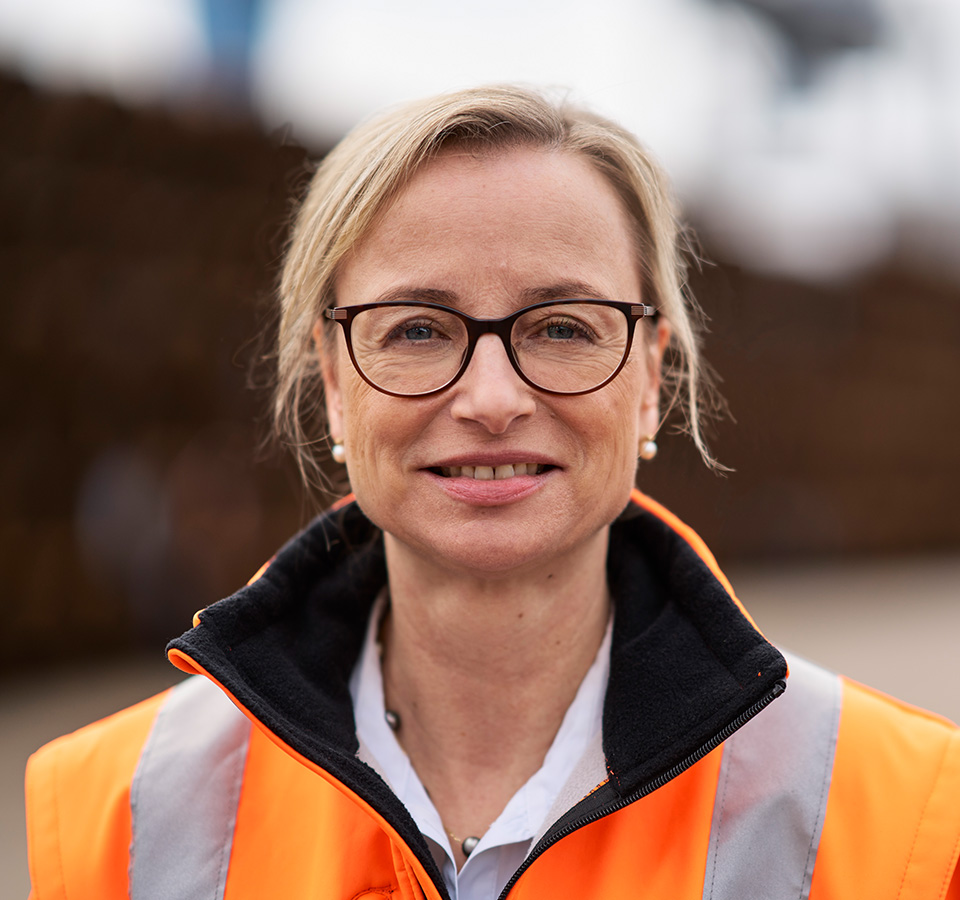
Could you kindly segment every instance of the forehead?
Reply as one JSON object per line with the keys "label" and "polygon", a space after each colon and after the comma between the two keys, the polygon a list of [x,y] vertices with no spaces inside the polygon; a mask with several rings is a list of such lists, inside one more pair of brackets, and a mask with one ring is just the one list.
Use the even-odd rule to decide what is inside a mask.
{"label": "forehead", "polygon": [[374,302],[407,286],[444,291],[467,304],[499,295],[508,305],[512,294],[529,292],[553,283],[578,283],[591,286],[596,295],[636,300],[639,293],[639,265],[632,222],[615,190],[585,157],[567,152],[526,148],[491,153],[449,149],[420,169],[379,216],[343,262],[336,282],[338,304]]}

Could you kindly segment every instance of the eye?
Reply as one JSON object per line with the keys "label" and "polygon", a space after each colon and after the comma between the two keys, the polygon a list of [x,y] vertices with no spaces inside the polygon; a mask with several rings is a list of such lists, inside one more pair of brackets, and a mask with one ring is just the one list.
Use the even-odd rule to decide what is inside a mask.
{"label": "eye", "polygon": [[418,324],[408,327],[403,333],[405,338],[413,341],[426,340],[433,337],[433,330],[429,325]]}
{"label": "eye", "polygon": [[595,336],[591,328],[584,322],[578,319],[565,316],[563,317],[556,317],[541,324],[541,330],[544,335],[551,340],[562,341],[571,341],[577,339],[593,340]]}
{"label": "eye", "polygon": [[559,339],[568,340],[576,337],[576,331],[568,324],[553,324],[547,326],[545,330],[548,337],[552,339]]}
{"label": "eye", "polygon": [[447,332],[440,323],[428,318],[407,319],[397,323],[390,329],[386,336],[385,344],[394,344],[423,343],[433,341],[442,340],[448,337]]}

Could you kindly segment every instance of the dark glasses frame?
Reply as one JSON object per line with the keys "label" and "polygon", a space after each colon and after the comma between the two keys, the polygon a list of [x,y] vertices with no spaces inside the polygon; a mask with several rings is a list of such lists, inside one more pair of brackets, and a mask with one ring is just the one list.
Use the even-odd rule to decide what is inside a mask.
{"label": "dark glasses frame", "polygon": [[[341,324],[352,364],[363,380],[377,391],[390,396],[407,398],[431,396],[449,388],[460,379],[468,367],[478,340],[482,335],[493,334],[500,338],[512,366],[523,382],[535,389],[551,395],[571,396],[591,393],[610,383],[621,371],[629,356],[635,331],[634,323],[643,318],[657,319],[658,311],[650,305],[598,299],[562,299],[541,302],[522,308],[503,318],[482,319],[473,317],[451,307],[426,301],[393,301],[329,308],[323,311],[325,317]],[[628,322],[627,340],[620,363],[605,380],[591,388],[575,391],[555,391],[534,382],[522,371],[510,342],[510,335],[514,324],[519,318],[533,310],[573,304],[587,304],[610,307],[621,312]],[[385,389],[372,381],[364,372],[358,363],[354,354],[351,337],[352,320],[360,313],[376,308],[401,306],[433,309],[453,315],[463,322],[467,331],[467,348],[459,368],[447,382],[437,388],[415,393],[401,393]]]}

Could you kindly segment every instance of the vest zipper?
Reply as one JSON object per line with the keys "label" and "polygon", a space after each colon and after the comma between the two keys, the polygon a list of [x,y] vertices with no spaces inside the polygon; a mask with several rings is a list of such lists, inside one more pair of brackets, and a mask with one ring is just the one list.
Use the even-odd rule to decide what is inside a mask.
{"label": "vest zipper", "polygon": [[577,830],[623,808],[662,787],[701,759],[713,750],[783,693],[786,688],[785,681],[781,680],[776,682],[768,693],[743,712],[694,752],[677,764],[641,787],[632,794],[593,812],[572,823],[544,836],[507,883],[500,895],[499,900],[506,900],[507,896],[520,877],[532,863],[536,859],[555,843]]}

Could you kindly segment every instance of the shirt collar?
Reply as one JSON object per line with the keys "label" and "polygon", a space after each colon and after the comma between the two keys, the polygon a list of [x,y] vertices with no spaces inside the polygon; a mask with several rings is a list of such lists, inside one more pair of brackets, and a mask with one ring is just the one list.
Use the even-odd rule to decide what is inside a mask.
{"label": "shirt collar", "polygon": [[[595,658],[583,679],[539,770],[519,789],[487,831],[460,873],[465,877],[467,867],[479,862],[481,855],[489,851],[522,843],[527,845],[540,831],[558,796],[578,763],[601,732],[604,700],[608,680],[612,627],[612,615]],[[358,737],[365,759],[387,782],[410,813],[422,834],[440,847],[452,867],[453,861],[449,840],[439,815],[409,760],[386,721],[381,662],[381,647],[378,640],[380,623],[388,602],[385,588],[377,598],[367,625],[364,643],[350,681]]]}

